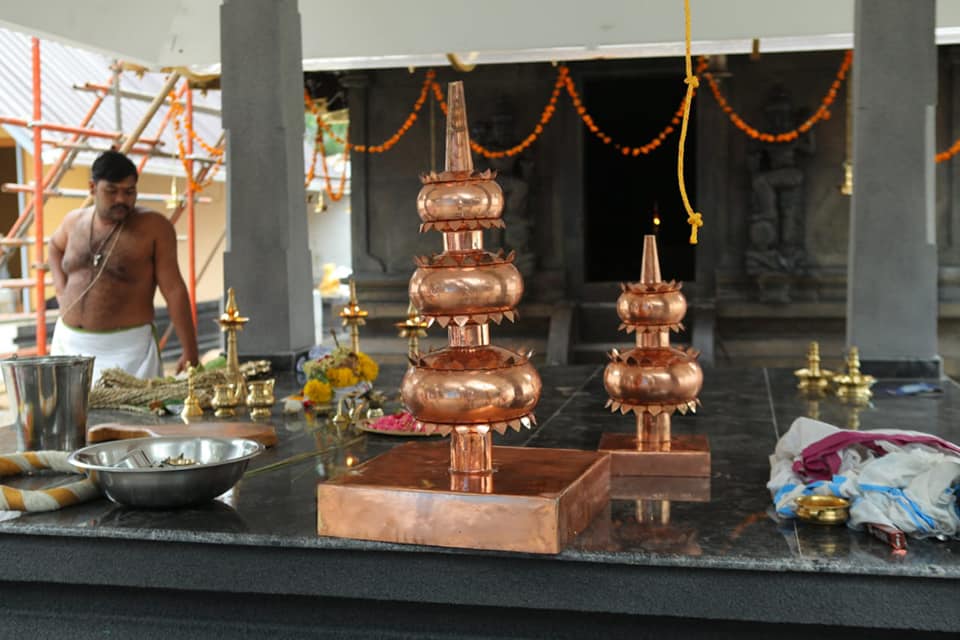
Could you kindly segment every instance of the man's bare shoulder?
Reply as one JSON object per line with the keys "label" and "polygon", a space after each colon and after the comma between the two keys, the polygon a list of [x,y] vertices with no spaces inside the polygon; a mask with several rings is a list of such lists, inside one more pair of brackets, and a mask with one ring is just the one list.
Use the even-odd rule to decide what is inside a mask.
{"label": "man's bare shoulder", "polygon": [[167,216],[154,210],[141,207],[136,207],[134,211],[131,215],[131,221],[146,232],[159,233],[169,232],[173,227],[172,223]]}
{"label": "man's bare shoulder", "polygon": [[92,207],[84,207],[75,209],[67,213],[64,217],[61,223],[61,227],[65,230],[69,230],[83,219],[89,216],[92,210]]}

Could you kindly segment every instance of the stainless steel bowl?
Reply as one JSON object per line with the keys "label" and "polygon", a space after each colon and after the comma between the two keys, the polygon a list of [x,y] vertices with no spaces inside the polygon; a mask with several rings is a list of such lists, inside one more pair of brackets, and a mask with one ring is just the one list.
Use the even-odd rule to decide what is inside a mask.
{"label": "stainless steel bowl", "polygon": [[245,471],[250,459],[261,453],[265,447],[253,440],[203,437],[171,437],[127,439],[88,446],[73,453],[67,460],[74,466],[85,471],[90,479],[97,483],[109,499],[120,504],[137,507],[166,508],[185,506],[210,500],[225,492],[235,485]]}

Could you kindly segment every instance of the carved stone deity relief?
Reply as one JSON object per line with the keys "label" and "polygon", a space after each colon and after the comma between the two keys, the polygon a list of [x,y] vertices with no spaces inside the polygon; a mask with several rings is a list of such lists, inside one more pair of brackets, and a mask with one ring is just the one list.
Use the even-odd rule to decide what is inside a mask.
{"label": "carved stone deity relief", "polygon": [[[752,208],[749,215],[747,248],[745,252],[745,271],[756,282],[761,300],[767,302],[789,302],[791,298],[791,284],[805,273],[807,265],[805,238],[806,210],[803,196],[805,177],[801,159],[814,153],[816,145],[811,130],[794,140],[778,143],[760,143],[749,153],[748,162],[751,184]],[[804,121],[804,114],[794,107],[790,97],[782,87],[777,86],[772,91],[764,109],[765,131],[775,134],[791,131]]]}

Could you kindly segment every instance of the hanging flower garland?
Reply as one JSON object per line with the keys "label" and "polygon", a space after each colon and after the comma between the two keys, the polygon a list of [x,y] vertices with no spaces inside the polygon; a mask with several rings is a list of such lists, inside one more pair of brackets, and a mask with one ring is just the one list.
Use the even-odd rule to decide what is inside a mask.
{"label": "hanging flower garland", "polygon": [[[660,147],[665,140],[675,131],[675,126],[681,124],[686,96],[682,99],[669,124],[665,127],[647,143],[636,147],[614,142],[611,136],[600,129],[586,109],[571,78],[567,76],[565,85],[574,107],[587,128],[599,138],[604,144],[611,145],[623,155],[636,157],[642,154],[646,155]],[[697,71],[699,73],[706,68],[706,62],[700,59]]]}
{"label": "hanging flower garland", "polygon": [[[493,159],[507,157],[511,157],[520,153],[533,144],[542,133],[545,127],[551,120],[555,112],[560,92],[569,78],[569,69],[564,65],[560,65],[556,82],[549,99],[541,114],[538,124],[534,127],[533,131],[518,144],[508,149],[497,151],[491,150],[471,139],[471,147],[473,151],[487,158]],[[432,82],[434,96],[444,114],[447,114],[447,105],[441,88],[438,83]]]}
{"label": "hanging flower garland", "polygon": [[[762,132],[748,124],[734,110],[723,95],[712,73],[708,72],[703,73],[718,104],[735,126],[750,137],[768,143],[782,143],[794,141],[808,131],[820,121],[829,119],[831,115],[829,109],[835,100],[851,66],[853,55],[853,51],[847,51],[837,72],[836,77],[814,114],[806,120],[794,130],[775,134]],[[702,55],[699,59],[701,64],[705,66],[705,59]]]}
{"label": "hanging flower garland", "polygon": [[937,153],[935,157],[935,163],[941,163],[951,159],[953,157],[958,153],[960,153],[960,139],[957,139],[947,150]]}
{"label": "hanging flower garland", "polygon": [[[191,187],[195,193],[200,193],[210,184],[223,164],[225,157],[224,146],[214,147],[200,137],[189,123],[183,123],[184,107],[176,98],[172,91],[169,96],[171,101],[170,108],[172,112],[172,119],[177,146],[177,153]],[[193,177],[185,146],[183,130],[210,155],[214,157],[215,161],[205,177],[199,182],[195,181]]]}
{"label": "hanging flower garland", "polygon": [[[327,165],[327,159],[323,137],[324,135],[322,128],[318,137],[317,145],[321,156],[321,163],[326,193],[333,202],[341,201],[345,192],[347,168],[349,160],[349,147],[346,143],[345,146],[339,186],[336,194],[333,190]],[[349,133],[346,138],[347,143],[349,139]]]}
{"label": "hanging flower garland", "polygon": [[316,117],[318,127],[327,133],[335,141],[339,144],[344,145],[346,151],[351,151],[375,153],[382,153],[391,149],[403,136],[417,120],[419,112],[427,98],[430,87],[434,80],[436,73],[432,68],[427,73],[418,98],[414,104],[412,110],[403,123],[392,136],[379,145],[355,145],[340,137],[335,133],[330,125],[323,120],[319,109],[306,92],[304,97],[306,106]]}

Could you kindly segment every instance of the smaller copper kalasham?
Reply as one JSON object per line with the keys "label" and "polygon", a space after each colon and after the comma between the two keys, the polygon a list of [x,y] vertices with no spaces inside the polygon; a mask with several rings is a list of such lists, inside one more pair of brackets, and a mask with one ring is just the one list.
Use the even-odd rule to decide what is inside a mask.
{"label": "smaller copper kalasham", "polygon": [[671,432],[671,413],[694,412],[699,402],[697,397],[703,382],[702,371],[696,359],[699,353],[691,348],[683,349],[670,346],[669,332],[680,330],[688,306],[678,283],[662,281],[655,235],[645,235],[640,282],[621,285],[622,292],[617,301],[617,311],[621,321],[620,330],[635,334],[636,346],[626,351],[612,350],[604,374],[604,385],[609,397],[606,406],[615,412],[636,414],[637,434],[604,433],[598,450],[611,453],[613,475],[654,475],[707,476],[710,472],[710,456],[706,438],[702,436],[674,436]]}

